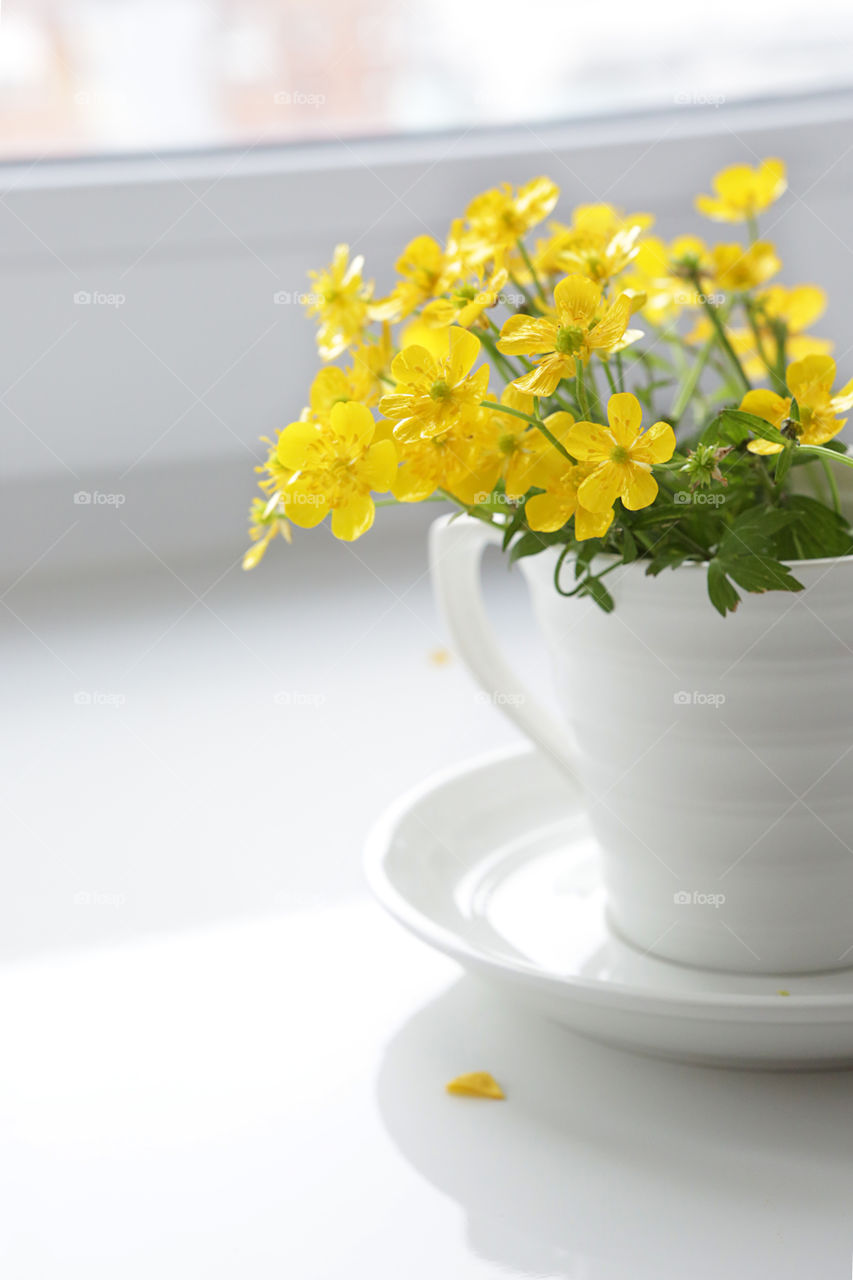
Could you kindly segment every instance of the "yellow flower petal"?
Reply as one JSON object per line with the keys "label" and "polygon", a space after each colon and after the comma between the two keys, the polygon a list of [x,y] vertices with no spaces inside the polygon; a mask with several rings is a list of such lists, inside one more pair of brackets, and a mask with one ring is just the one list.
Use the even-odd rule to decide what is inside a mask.
{"label": "yellow flower petal", "polygon": [[501,1100],[505,1098],[504,1092],[490,1073],[484,1072],[474,1072],[459,1076],[446,1085],[446,1091],[451,1095],[477,1097]]}
{"label": "yellow flower petal", "polygon": [[481,345],[477,337],[468,330],[458,327],[452,327],[449,332],[448,382],[453,386],[462,381],[470,371],[480,352]]}
{"label": "yellow flower petal", "polygon": [[557,494],[552,491],[530,497],[525,506],[525,513],[528,525],[533,530],[539,532],[553,532],[562,528],[575,509],[576,497],[575,493]]}
{"label": "yellow flower petal", "polygon": [[330,427],[335,436],[341,441],[352,447],[366,447],[372,438],[374,430],[374,419],[369,409],[354,400],[343,403],[338,403],[332,408],[330,416]]}
{"label": "yellow flower petal", "polygon": [[310,529],[315,527],[323,521],[330,509],[327,500],[319,495],[301,490],[288,486],[284,493],[285,513],[292,523],[301,528]]}
{"label": "yellow flower petal", "polygon": [[604,512],[593,513],[578,505],[575,514],[575,536],[580,541],[596,537],[604,537],[614,520],[614,512],[612,508]]}
{"label": "yellow flower petal", "polygon": [[582,421],[574,424],[567,433],[565,441],[566,448],[577,460],[600,462],[608,460],[617,443],[613,434],[605,427],[596,423]]}
{"label": "yellow flower petal", "polygon": [[611,461],[604,461],[581,484],[578,491],[578,501],[588,511],[594,513],[603,513],[612,507],[616,499],[625,488],[628,477],[627,464],[618,464]]}
{"label": "yellow flower petal", "polygon": [[547,396],[552,394],[562,379],[573,375],[575,366],[574,357],[552,353],[544,356],[530,372],[515,380],[514,384],[517,388],[534,396]]}
{"label": "yellow flower petal", "polygon": [[368,531],[373,524],[375,511],[373,500],[369,495],[355,495],[345,504],[335,509],[332,514],[332,532],[336,538],[346,541],[353,541]]}
{"label": "yellow flower petal", "polygon": [[630,318],[632,305],[630,297],[622,293],[614,302],[600,321],[591,332],[588,337],[589,348],[601,350],[609,350],[625,336],[627,325]]}
{"label": "yellow flower petal", "polygon": [[631,393],[615,393],[609,398],[607,408],[608,421],[614,438],[619,445],[627,448],[635,441],[641,430],[642,418],[642,410],[639,400]]}
{"label": "yellow flower petal", "polygon": [[277,457],[280,463],[294,471],[298,471],[309,465],[316,459],[321,440],[321,432],[314,423],[296,422],[288,425],[280,434],[276,448]]}
{"label": "yellow flower petal", "polygon": [[658,493],[658,484],[650,470],[639,464],[628,463],[628,477],[621,496],[624,506],[630,510],[636,510],[652,505]]}
{"label": "yellow flower petal", "polygon": [[829,355],[811,355],[789,365],[786,374],[787,385],[799,402],[807,402],[813,398],[816,393],[830,394],[836,374],[836,363]]}
{"label": "yellow flower petal", "polygon": [[666,422],[660,421],[655,423],[644,433],[640,437],[633,451],[633,456],[639,461],[654,463],[662,463],[670,460],[676,448],[676,438],[672,427]]}
{"label": "yellow flower petal", "polygon": [[554,299],[561,325],[578,325],[584,327],[593,319],[601,296],[601,286],[582,275],[574,274],[564,278],[554,288]]}
{"label": "yellow flower petal", "polygon": [[357,465],[358,479],[365,481],[372,490],[382,493],[390,489],[397,471],[397,450],[393,441],[389,439],[385,439],[371,445],[363,461]]}
{"label": "yellow flower petal", "polygon": [[518,354],[529,355],[553,351],[555,347],[557,326],[551,320],[544,318],[534,318],[524,315],[516,315],[508,318],[504,324],[497,345],[498,350],[505,354]]}
{"label": "yellow flower petal", "polygon": [[421,345],[417,344],[403,348],[394,359],[391,366],[391,373],[396,382],[405,386],[427,387],[433,383],[438,375],[436,360],[427,348]]}
{"label": "yellow flower petal", "polygon": [[739,406],[741,410],[763,419],[772,425],[778,428],[790,412],[791,398],[784,398],[769,389],[754,389],[745,394]]}

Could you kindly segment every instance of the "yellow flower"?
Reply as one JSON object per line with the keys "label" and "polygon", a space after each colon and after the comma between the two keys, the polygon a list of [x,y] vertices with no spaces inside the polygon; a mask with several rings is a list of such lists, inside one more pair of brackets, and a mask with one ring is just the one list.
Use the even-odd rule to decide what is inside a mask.
{"label": "yellow flower", "polygon": [[323,360],[333,360],[354,342],[360,339],[368,320],[368,306],[373,287],[362,280],[363,257],[357,256],[349,263],[349,247],[340,243],[335,249],[331,266],[319,272],[308,272],[313,286],[306,308],[309,314],[320,318],[316,344]]}
{"label": "yellow flower", "polygon": [[487,365],[469,374],[482,348],[476,336],[462,328],[454,327],[449,330],[449,349],[446,358],[435,357],[422,345],[407,347],[396,356],[392,364],[392,374],[397,384],[396,392],[383,396],[379,403],[379,411],[394,424],[394,437],[402,441],[439,435],[461,421],[473,419],[486,393],[490,371]]}
{"label": "yellow flower", "polygon": [[392,493],[399,502],[422,502],[439,489],[451,494],[464,504],[472,505],[480,495],[490,491],[483,488],[480,473],[483,445],[482,437],[470,423],[460,421],[453,424],[440,435],[408,440],[399,444],[400,466],[392,486]]}
{"label": "yellow flower", "polygon": [[479,321],[484,310],[496,306],[500,293],[508,279],[508,271],[502,266],[495,269],[485,282],[461,283],[449,290],[449,296],[437,299],[427,304],[421,314],[426,323],[435,327],[444,327],[454,324],[466,328]]}
{"label": "yellow flower", "polygon": [[354,402],[336,403],[330,413],[327,427],[304,421],[292,423],[280,433],[276,450],[278,462],[293,473],[281,491],[285,512],[294,524],[308,529],[317,525],[332,511],[332,532],[337,538],[349,541],[356,539],[372,526],[375,506],[370,491],[384,492],[390,489],[396,472],[397,460],[395,445],[389,440],[374,442],[375,424],[369,409]]}
{"label": "yellow flower", "polygon": [[696,209],[717,221],[738,222],[753,218],[783,194],[787,185],[785,164],[779,159],[769,158],[764,160],[755,168],[742,164],[731,166],[717,173],[712,181],[715,196],[699,195],[695,201]]}
{"label": "yellow flower", "polygon": [[827,300],[824,290],[817,286],[807,284],[795,286],[791,288],[776,284],[763,291],[756,299],[756,303],[766,319],[783,321],[789,335],[800,334],[818,320],[825,311]]}
{"label": "yellow flower", "polygon": [[253,544],[245,553],[242,563],[242,568],[248,570],[256,567],[263,557],[270,542],[279,533],[287,542],[291,541],[290,526],[280,510],[280,498],[277,493],[272,500],[254,499],[250,515],[250,538]]}
{"label": "yellow flower", "polygon": [[781,263],[772,244],[762,241],[757,241],[747,247],[736,244],[718,244],[711,251],[713,280],[715,287],[727,292],[742,292],[763,284],[781,268]]}
{"label": "yellow flower", "polygon": [[480,262],[496,256],[510,248],[534,226],[544,220],[553,209],[559,196],[559,188],[547,177],[539,177],[514,190],[509,183],[487,191],[476,197],[469,205],[466,211],[468,226],[465,239],[467,248],[474,261]]}
{"label": "yellow flower", "polygon": [[677,445],[671,426],[661,420],[641,433],[642,410],[639,401],[629,393],[616,393],[608,401],[609,429],[596,423],[580,422],[570,431],[566,443],[569,451],[578,461],[594,463],[594,470],[578,487],[578,502],[590,512],[607,512],[618,496],[629,510],[637,510],[651,504],[657,495],[658,485],[652,474],[652,465],[669,461]]}
{"label": "yellow flower", "polygon": [[[836,416],[853,407],[853,381],[849,382],[836,397],[832,395],[832,387],[836,374],[835,360],[825,355],[811,355],[789,365],[786,375],[787,385],[798,405],[800,420],[795,426],[800,444],[819,445],[826,443],[842,430],[847,420]],[[741,402],[741,409],[765,420],[779,429],[789,416],[792,403],[791,397],[783,397],[767,389],[757,389],[746,393]],[[772,455],[782,451],[783,445],[756,438],[748,443],[749,452],[761,455]]]}
{"label": "yellow flower", "polygon": [[362,342],[352,348],[351,355],[352,364],[348,374],[352,393],[350,397],[370,407],[374,407],[385,390],[387,380],[390,380],[390,370],[394,352],[389,324],[385,322],[382,326],[380,336],[376,341]]}
{"label": "yellow flower", "polygon": [[619,230],[609,237],[569,228],[556,232],[551,241],[538,245],[533,264],[541,274],[578,273],[603,284],[624,270],[638,253],[637,240],[641,231],[639,225]]}
{"label": "yellow flower", "polygon": [[623,282],[627,292],[644,295],[641,311],[653,323],[661,325],[677,316],[683,308],[701,306],[696,289],[676,265],[690,259],[701,273],[709,272],[711,263],[710,252],[701,238],[690,236],[678,237],[669,244],[654,236],[646,236],[640,242],[637,253]]}
{"label": "yellow flower", "polygon": [[543,456],[533,474],[533,483],[545,491],[528,499],[525,506],[525,514],[529,527],[536,532],[553,532],[562,528],[573,515],[575,520],[575,535],[578,540],[604,536],[615,518],[612,508],[602,512],[591,512],[580,504],[578,493],[581,486],[594,472],[594,465],[572,463],[553,448],[550,454]]}
{"label": "yellow flower", "polygon": [[555,314],[536,318],[525,315],[512,316],[505,322],[497,348],[505,354],[540,355],[535,368],[513,382],[519,389],[535,396],[551,396],[562,378],[574,376],[576,358],[587,363],[593,350],[603,354],[621,349],[640,336],[639,331],[627,331],[631,310],[631,299],[623,293],[610,305],[602,302],[600,285],[580,275],[572,275],[559,282],[554,289]]}
{"label": "yellow flower", "polygon": [[386,298],[378,300],[371,306],[371,316],[376,319],[399,320],[408,316],[426,301],[442,290],[446,263],[443,249],[435,239],[428,235],[420,235],[409,243],[396,264],[396,270],[401,278],[391,293]]}
{"label": "yellow flower", "polygon": [[[508,499],[521,500],[531,486],[536,468],[542,457],[552,453],[560,455],[546,435],[535,426],[506,412],[482,409],[473,437],[470,481],[457,486],[454,492],[470,505],[476,500],[476,494],[481,502],[490,494],[500,479],[504,479],[504,489]],[[502,404],[529,414],[533,414],[534,404],[533,397],[520,392],[510,384],[501,395]],[[562,443],[575,418],[567,412],[558,410],[543,421],[550,433]]]}

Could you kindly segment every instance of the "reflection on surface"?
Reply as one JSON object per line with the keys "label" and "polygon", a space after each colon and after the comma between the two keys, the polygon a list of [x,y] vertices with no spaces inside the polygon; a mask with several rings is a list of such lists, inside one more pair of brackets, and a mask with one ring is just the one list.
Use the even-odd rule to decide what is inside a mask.
{"label": "reflection on surface", "polygon": [[[815,1256],[832,1261],[820,1274],[848,1274],[853,1184],[846,1123],[853,1095],[853,1073],[787,1074],[727,1071],[681,1066],[612,1050],[583,1040],[509,1003],[467,977],[407,1022],[387,1048],[376,1087],[384,1125],[403,1156],[428,1181],[464,1208],[470,1246],[480,1257],[513,1274],[587,1280],[648,1280],[684,1276],[691,1280],[767,1276],[788,1280],[814,1275]],[[505,1104],[450,1098],[441,1093],[440,1076],[456,1070],[489,1069],[507,1090]],[[424,1080],[435,1075],[437,1087],[425,1089]]]}

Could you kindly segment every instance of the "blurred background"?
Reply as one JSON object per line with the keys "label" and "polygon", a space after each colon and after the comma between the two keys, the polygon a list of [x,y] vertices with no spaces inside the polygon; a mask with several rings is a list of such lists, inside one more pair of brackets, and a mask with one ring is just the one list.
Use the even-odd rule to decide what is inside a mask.
{"label": "blurred background", "polygon": [[[436,508],[383,510],[370,537],[345,547],[323,530],[272,549],[252,575],[240,571],[262,437],[300,414],[318,357],[299,296],[340,240],[366,256],[366,274],[385,290],[403,244],[424,230],[440,238],[479,190],[548,173],[564,190],[559,212],[592,200],[656,213],[658,234],[729,235],[695,215],[692,200],[721,166],[777,154],[787,162],[791,189],[761,225],[778,245],[784,282],[822,284],[831,299],[819,333],[834,340],[841,381],[852,376],[851,9],[837,0],[816,0],[806,15],[791,3],[711,6],[458,3],[358,3],[354,0],[6,0],[0,16],[0,320],[0,583],[5,766],[0,776],[8,879],[0,901],[0,952],[13,957],[248,916],[314,908],[361,892],[360,851],[363,834],[381,807],[428,772],[515,737],[448,655],[426,579],[425,529]],[[491,587],[507,646],[525,661],[533,644],[521,588],[501,566]]]}
{"label": "blurred background", "polygon": [[807,13],[791,0],[745,6],[733,0],[686,9],[670,0],[610,0],[604,23],[598,6],[547,1],[504,8],[483,0],[365,3],[354,0],[5,0],[0,71],[4,155],[25,157],[140,152],[397,134],[539,121],[677,104],[718,106],[738,100],[847,87],[852,81],[849,53],[853,14],[844,0],[820,0]]}

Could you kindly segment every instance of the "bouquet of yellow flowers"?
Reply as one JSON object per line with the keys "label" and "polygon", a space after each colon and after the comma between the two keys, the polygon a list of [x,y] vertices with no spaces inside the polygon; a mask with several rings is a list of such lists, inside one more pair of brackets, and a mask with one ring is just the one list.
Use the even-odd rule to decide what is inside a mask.
{"label": "bouquet of yellow flowers", "polygon": [[[307,309],[318,321],[317,346],[324,365],[311,383],[308,406],[271,441],[254,507],[246,568],[256,566],[273,536],[330,521],[334,536],[352,541],[371,529],[377,504],[444,501],[500,528],[511,561],[559,545],[555,587],[563,595],[590,594],[605,610],[614,607],[604,579],[616,566],[642,557],[651,575],[692,560],[707,563],[710,601],[723,614],[738,607],[739,592],[801,589],[789,561],[853,552],[853,535],[841,510],[832,464],[853,464],[837,437],[853,402],[853,381],[836,392],[831,343],[806,332],[825,310],[825,294],[815,285],[784,286],[774,279],[782,267],[773,244],[759,237],[757,217],[787,189],[783,162],[768,158],[755,168],[737,164],[715,175],[712,194],[696,197],[697,210],[718,222],[744,224],[745,241],[712,245],[687,234],[667,243],[652,234],[651,214],[626,214],[604,203],[578,206],[567,223],[552,219],[531,245],[528,234],[551,218],[560,191],[547,177],[477,195],[442,244],[427,234],[410,241],[396,265],[398,282],[384,298],[363,278],[363,260],[339,244],[328,269],[313,274]],[[567,557],[575,572],[565,584]]]}

